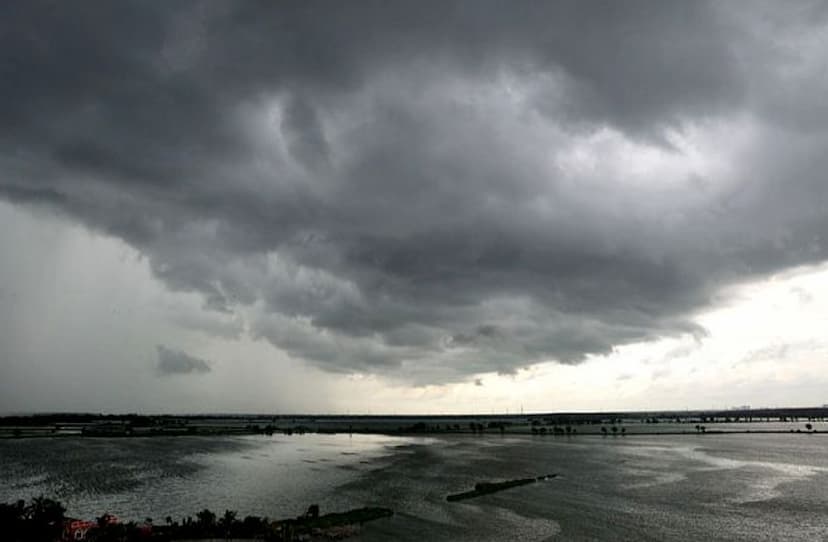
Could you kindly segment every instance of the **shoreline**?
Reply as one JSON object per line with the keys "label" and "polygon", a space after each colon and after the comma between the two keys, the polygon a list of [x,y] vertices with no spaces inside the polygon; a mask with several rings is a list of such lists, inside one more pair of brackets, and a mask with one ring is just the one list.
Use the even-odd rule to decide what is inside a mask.
{"label": "shoreline", "polygon": [[743,430],[719,429],[709,429],[703,432],[695,431],[629,431],[622,433],[610,433],[604,434],[598,431],[585,431],[568,434],[556,434],[552,433],[538,434],[516,430],[501,432],[494,431],[478,432],[468,430],[448,431],[390,431],[378,429],[355,429],[351,430],[308,430],[300,433],[277,430],[267,433],[255,431],[246,432],[230,431],[216,431],[201,433],[174,433],[170,432],[129,434],[108,433],[87,434],[71,433],[53,434],[42,431],[12,435],[0,432],[0,440],[53,439],[121,439],[148,438],[196,438],[263,435],[300,436],[306,434],[319,434],[336,435],[351,434],[408,437],[470,436],[481,437],[528,437],[542,439],[578,438],[583,437],[597,437],[614,439],[632,437],[670,436],[739,435],[764,434],[793,435],[828,435],[828,431],[822,430],[747,429]]}
{"label": "shoreline", "polygon": [[372,434],[390,436],[436,436],[452,434],[491,435],[525,435],[542,437],[567,437],[587,435],[612,436],[707,434],[801,434],[828,433],[828,408],[709,412],[525,414],[389,416],[279,415],[175,415],[49,414],[0,417],[0,439],[52,437],[117,438],[143,437],[226,436],[320,433],[325,434]]}
{"label": "shoreline", "polygon": [[395,511],[386,507],[365,506],[344,511],[320,514],[320,507],[314,503],[300,516],[271,520],[265,517],[247,515],[242,520],[235,511],[227,510],[220,516],[206,508],[177,522],[167,515],[166,523],[155,523],[149,518],[142,522],[120,520],[117,516],[107,513],[90,520],[66,517],[66,510],[58,500],[41,496],[31,499],[28,504],[22,500],[10,503],[0,503],[0,509],[6,534],[21,542],[37,542],[91,540],[128,542],[151,539],[159,541],[214,540],[268,540],[288,542],[322,539],[340,539],[358,535],[364,524],[393,516]]}

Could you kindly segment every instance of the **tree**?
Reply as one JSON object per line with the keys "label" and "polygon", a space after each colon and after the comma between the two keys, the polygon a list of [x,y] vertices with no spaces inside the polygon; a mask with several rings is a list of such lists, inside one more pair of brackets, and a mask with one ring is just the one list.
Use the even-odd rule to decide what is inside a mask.
{"label": "tree", "polygon": [[97,522],[99,527],[103,530],[104,529],[111,524],[117,522],[116,518],[112,515],[108,513],[104,513],[103,515],[97,518]]}
{"label": "tree", "polygon": [[24,514],[32,526],[32,533],[38,533],[34,538],[47,540],[59,537],[63,528],[63,524],[65,509],[59,502],[40,496],[33,499],[29,505],[25,510]]}
{"label": "tree", "polygon": [[26,507],[25,501],[19,499],[16,503],[10,504],[0,503],[0,525],[2,525],[5,532],[6,536],[10,536],[11,540],[23,539],[28,530],[25,525]]}
{"label": "tree", "polygon": [[605,436],[607,435],[607,428],[604,426],[602,426],[601,429],[602,434]]}
{"label": "tree", "polygon": [[225,513],[219,521],[219,525],[226,536],[229,537],[235,522],[237,514],[235,511],[225,510]]}
{"label": "tree", "polygon": [[613,434],[613,435],[617,435],[618,431],[618,427],[614,425],[613,425],[611,429]]}
{"label": "tree", "polygon": [[241,523],[240,532],[235,536],[243,536],[251,538],[260,533],[267,528],[267,519],[254,516],[246,516]]}
{"label": "tree", "polygon": [[806,423],[806,425],[805,426],[807,431],[811,431],[813,427],[811,423]]}
{"label": "tree", "polygon": [[199,524],[203,527],[211,527],[215,524],[216,514],[206,508],[196,514],[197,520]]}

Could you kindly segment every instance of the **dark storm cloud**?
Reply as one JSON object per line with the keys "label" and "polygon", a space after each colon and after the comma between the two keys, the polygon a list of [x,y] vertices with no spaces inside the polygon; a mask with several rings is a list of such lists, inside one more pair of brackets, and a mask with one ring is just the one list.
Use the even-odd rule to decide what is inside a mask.
{"label": "dark storm cloud", "polygon": [[[131,244],[148,256],[153,273],[173,289],[202,293],[206,309],[253,315],[248,332],[329,371],[387,373],[418,382],[444,381],[486,371],[508,372],[546,358],[572,364],[621,344],[683,333],[702,334],[689,315],[711,303],[722,284],[825,258],[827,137],[821,36],[826,10],[804,2],[795,10],[688,2],[381,2],[349,3],[7,2],[0,14],[0,197],[22,204],[44,204]],[[732,145],[725,167],[628,167],[639,153],[657,153],[681,162],[693,153],[675,140],[695,133],[709,149]]]}
{"label": "dark storm cloud", "polygon": [[156,368],[159,374],[163,376],[179,374],[202,373],[206,373],[211,371],[210,365],[206,361],[192,356],[182,351],[171,349],[158,344],[157,349],[158,362]]}

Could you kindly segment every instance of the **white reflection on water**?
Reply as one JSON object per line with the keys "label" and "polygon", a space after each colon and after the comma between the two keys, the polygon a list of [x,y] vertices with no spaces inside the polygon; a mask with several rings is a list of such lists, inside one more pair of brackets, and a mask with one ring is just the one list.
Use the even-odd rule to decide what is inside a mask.
{"label": "white reflection on water", "polygon": [[328,435],[306,434],[289,436],[197,437],[166,437],[115,439],[29,439],[0,441],[0,501],[5,502],[40,494],[56,496],[66,505],[70,514],[82,517],[96,517],[108,510],[125,518],[164,517],[170,515],[176,518],[191,515],[204,508],[238,510],[242,514],[282,517],[297,515],[313,502],[329,509],[350,505],[332,489],[355,478],[378,458],[395,452],[397,447],[409,443],[409,439],[372,435]]}

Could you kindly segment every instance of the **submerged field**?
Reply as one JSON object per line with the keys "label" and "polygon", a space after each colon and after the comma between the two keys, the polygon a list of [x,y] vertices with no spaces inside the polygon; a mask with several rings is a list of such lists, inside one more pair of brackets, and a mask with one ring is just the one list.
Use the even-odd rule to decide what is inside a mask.
{"label": "submerged field", "polygon": [[[325,512],[369,505],[391,507],[396,516],[370,524],[360,533],[361,540],[700,540],[813,540],[828,537],[828,494],[823,490],[828,479],[828,435],[741,434],[608,437],[581,435],[573,437],[537,437],[521,435],[451,435],[436,437],[403,437],[307,434],[303,435],[68,439],[64,438],[0,440],[0,502],[42,494],[56,496],[67,505],[69,515],[92,518],[108,511],[127,519],[183,517],[204,508],[279,518],[298,515],[314,502]],[[456,503],[446,501],[446,495],[467,490],[479,482],[524,478],[554,472],[560,477]]]}

